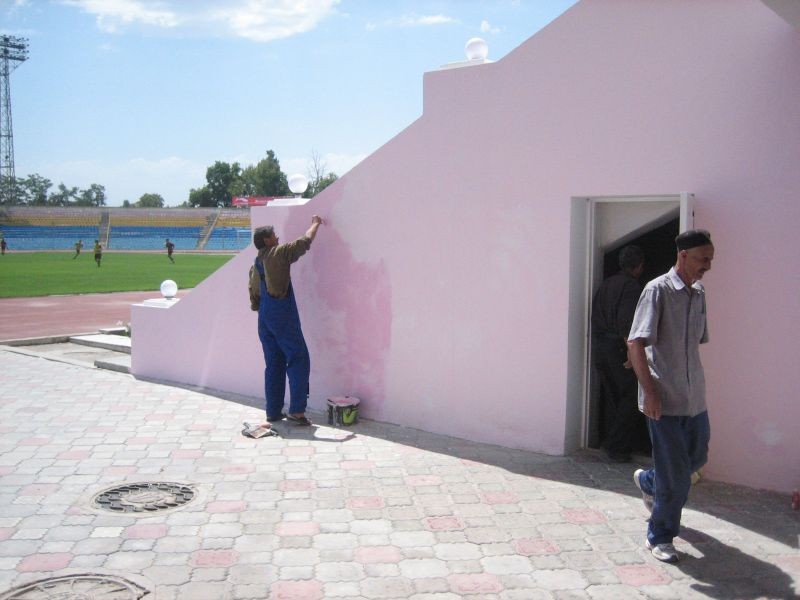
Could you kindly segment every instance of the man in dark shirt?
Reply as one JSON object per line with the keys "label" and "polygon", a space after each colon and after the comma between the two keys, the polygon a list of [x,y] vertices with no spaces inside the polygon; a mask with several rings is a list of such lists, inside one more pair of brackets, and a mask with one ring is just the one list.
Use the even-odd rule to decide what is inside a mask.
{"label": "man in dark shirt", "polygon": [[168,257],[171,262],[173,263],[175,262],[173,256],[174,249],[175,245],[167,238],[165,243],[165,247],[167,250]]}
{"label": "man in dark shirt", "polygon": [[643,429],[644,420],[637,407],[637,395],[638,383],[627,356],[627,339],[642,287],[638,280],[644,269],[644,254],[639,247],[630,245],[623,248],[619,255],[620,271],[603,282],[595,295],[591,319],[594,363],[599,376],[602,420],[603,446],[610,460],[617,462],[628,462],[631,458],[631,453],[635,448],[637,431]]}

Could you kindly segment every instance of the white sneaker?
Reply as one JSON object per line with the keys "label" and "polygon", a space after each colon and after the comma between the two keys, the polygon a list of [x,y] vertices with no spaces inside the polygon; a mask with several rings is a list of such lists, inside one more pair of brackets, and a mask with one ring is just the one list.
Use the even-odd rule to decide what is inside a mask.
{"label": "white sneaker", "polygon": [[646,547],[650,550],[653,557],[660,561],[670,563],[678,562],[679,559],[677,551],[672,543],[666,543],[653,545],[646,539]]}
{"label": "white sneaker", "polygon": [[652,495],[645,493],[642,489],[640,479],[640,475],[645,471],[642,469],[636,469],[633,475],[633,479],[636,486],[642,494],[644,504],[648,512],[652,514],[653,509],[654,499]]}

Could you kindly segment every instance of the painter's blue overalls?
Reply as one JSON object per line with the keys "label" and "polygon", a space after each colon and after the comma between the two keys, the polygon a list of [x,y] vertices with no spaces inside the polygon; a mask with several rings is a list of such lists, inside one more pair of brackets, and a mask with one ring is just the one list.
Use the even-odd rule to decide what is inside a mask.
{"label": "painter's blue overalls", "polygon": [[305,413],[309,392],[310,358],[301,328],[301,324],[291,281],[286,298],[275,298],[269,295],[267,291],[263,262],[256,257],[255,265],[261,275],[258,329],[266,364],[265,373],[265,393],[267,418],[279,417],[283,413],[286,379],[288,375],[290,392],[289,414]]}

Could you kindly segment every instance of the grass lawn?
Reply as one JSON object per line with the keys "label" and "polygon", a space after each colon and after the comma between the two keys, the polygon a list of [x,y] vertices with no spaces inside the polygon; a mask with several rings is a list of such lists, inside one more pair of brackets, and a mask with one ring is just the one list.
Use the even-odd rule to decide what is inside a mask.
{"label": "grass lawn", "polygon": [[192,288],[231,259],[235,255],[193,254],[175,254],[175,264],[170,263],[165,253],[126,253],[104,252],[100,269],[96,264],[92,253],[83,251],[77,259],[73,260],[74,253],[52,252],[31,252],[19,253],[9,252],[0,257],[0,298],[109,292],[159,290],[161,282],[168,278],[174,280],[180,289]]}

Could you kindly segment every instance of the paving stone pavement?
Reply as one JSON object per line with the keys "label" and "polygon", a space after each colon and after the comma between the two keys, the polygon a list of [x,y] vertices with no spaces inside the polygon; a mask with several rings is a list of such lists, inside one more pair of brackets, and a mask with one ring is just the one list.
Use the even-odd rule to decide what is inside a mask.
{"label": "paving stone pavement", "polygon": [[[255,440],[241,437],[241,421],[260,419],[261,410],[229,398],[134,379],[128,375],[58,362],[0,348],[0,596],[22,585],[56,575],[82,573],[113,575],[137,582],[159,600],[333,599],[344,600],[401,599],[426,600],[474,599],[511,600],[575,599],[796,598],[800,587],[800,520],[785,496],[702,480],[693,490],[677,545],[684,558],[676,566],[659,563],[643,548],[646,512],[630,477],[635,465],[609,464],[593,453],[553,457],[476,443],[365,420],[350,428],[277,426],[282,436]],[[94,496],[112,486],[149,480],[193,485],[197,497],[182,507],[143,516],[105,512],[92,506]]]}

